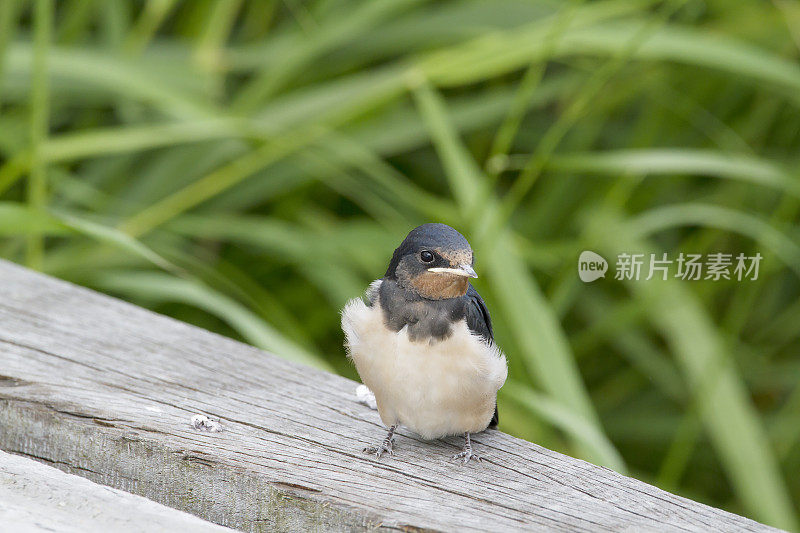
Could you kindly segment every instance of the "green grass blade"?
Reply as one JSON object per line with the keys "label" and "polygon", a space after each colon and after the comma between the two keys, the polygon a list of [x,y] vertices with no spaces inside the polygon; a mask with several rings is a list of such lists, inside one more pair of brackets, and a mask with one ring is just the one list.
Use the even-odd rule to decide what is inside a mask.
{"label": "green grass blade", "polygon": [[246,112],[257,108],[259,103],[272,97],[286,83],[317,57],[348,40],[355,40],[366,29],[424,0],[374,0],[359,5],[345,17],[338,17],[318,28],[310,35],[299,32],[281,61],[273,64],[271,68],[258,74],[255,80],[239,92],[233,107],[238,112]]}
{"label": "green grass blade", "polygon": [[[215,114],[213,107],[204,100],[199,89],[186,91],[186,81],[196,79],[182,64],[171,65],[173,72],[169,73],[168,69],[152,67],[141,60],[125,59],[90,50],[51,48],[49,56],[48,69],[54,87],[75,85],[80,90],[92,89],[99,90],[115,95],[150,104],[166,116],[187,119],[213,118]],[[31,72],[33,51],[27,43],[18,42],[9,47],[6,65],[6,78],[28,79]]]}
{"label": "green grass blade", "polygon": [[733,209],[708,204],[692,203],[682,203],[655,208],[630,219],[634,237],[645,237],[656,232],[680,226],[691,225],[716,228],[741,234],[750,238],[769,249],[800,277],[800,245],[765,221],[755,216]]}
{"label": "green grass blade", "polygon": [[597,457],[596,462],[603,465],[614,465],[618,468],[624,468],[621,456],[608,439],[595,423],[584,418],[580,414],[547,396],[533,391],[530,387],[521,384],[509,379],[500,391],[501,398],[521,404],[528,410],[567,434],[584,449],[593,450]]}
{"label": "green grass blade", "polygon": [[[784,92],[796,104],[800,104],[800,67],[789,60],[735,39],[705,34],[690,28],[666,26],[650,34],[632,53],[632,59],[651,61],[672,61],[715,69],[744,77],[758,83],[764,83]],[[543,45],[546,29],[538,22],[526,27],[461,44],[425,57],[418,65],[435,84],[446,86],[464,85],[507,73],[524,67],[534,61],[542,60],[545,49]],[[554,59],[578,55],[611,56],[625,51],[631,40],[644,24],[641,20],[602,24],[586,27],[579,12],[575,18],[576,23],[563,33],[553,53]]]}
{"label": "green grass blade", "polygon": [[178,268],[167,260],[156,253],[136,239],[114,228],[66,213],[56,212],[56,216],[65,224],[74,230],[95,240],[140,257],[165,270],[179,272]]}
{"label": "green grass blade", "polygon": [[[540,387],[548,392],[553,399],[593,426],[597,434],[604,435],[568,343],[555,315],[538,287],[532,279],[524,263],[511,243],[509,236],[503,235],[490,254],[478,255],[478,265],[483,264],[488,271],[496,299],[499,304],[499,313],[514,336],[521,352],[510,356],[521,357]],[[590,460],[621,472],[626,470],[624,462],[618,452],[610,455],[607,451],[614,448],[606,436],[604,445],[598,448],[582,448],[583,452]],[[585,445],[583,440],[578,444]]]}
{"label": "green grass blade", "polygon": [[[0,89],[2,86],[2,82],[5,71],[6,51],[10,42],[14,37],[16,30],[17,17],[19,12],[19,7],[21,3],[19,0],[6,0],[0,4]],[[0,92],[1,97],[3,92]]]}
{"label": "green grass blade", "polygon": [[374,234],[370,237],[356,231],[357,239],[344,227],[323,237],[304,229],[282,221],[266,217],[230,216],[218,215],[214,217],[185,215],[172,221],[166,228],[182,235],[208,239],[219,239],[253,247],[270,255],[273,259],[296,266],[304,276],[326,293],[333,307],[342,307],[347,300],[362,294],[371,279],[360,278],[352,272],[353,261],[361,242],[372,242],[383,240]]}
{"label": "green grass blade", "polygon": [[[745,154],[732,154],[715,151],[683,148],[654,148],[650,149],[620,150],[591,153],[574,153],[555,155],[547,166],[550,170],[562,172],[581,172],[607,174],[613,176],[627,173],[645,175],[670,174],[681,174],[711,176],[748,182],[784,191],[800,198],[800,181],[780,165],[772,161]],[[517,168],[523,162],[512,159],[510,168]]]}
{"label": "green grass blade", "polygon": [[300,147],[309,143],[323,133],[319,130],[303,131],[298,135],[267,143],[220,168],[156,203],[120,224],[120,231],[136,236],[145,234],[160,225],[219,194],[227,189],[249,177],[255,172],[291,153]]}
{"label": "green grass blade", "polygon": [[144,50],[153,37],[159,27],[170,13],[176,6],[175,0],[148,0],[145,5],[140,15],[127,34],[123,43],[123,47],[128,54],[137,54]]}
{"label": "green grass blade", "polygon": [[58,218],[46,212],[31,207],[25,204],[13,202],[0,201],[0,235],[7,236],[15,236],[31,234],[40,235],[63,235],[71,233],[71,228]]}
{"label": "green grass blade", "polygon": [[[48,59],[52,29],[53,5],[52,0],[37,0],[35,4],[34,26],[35,32],[33,72],[31,83],[30,137],[32,162],[27,187],[27,200],[32,210],[43,210],[47,202],[47,166],[41,154],[41,146],[48,136],[50,112],[49,98]],[[27,237],[27,247],[26,262],[30,268],[41,269],[44,253],[44,237],[30,232]]]}
{"label": "green grass blade", "polygon": [[419,78],[412,81],[414,95],[421,115],[429,130],[450,184],[450,188],[465,218],[474,213],[480,199],[483,177],[480,169],[472,157],[459,139],[456,131],[447,115],[443,98],[432,87],[424,78]]}
{"label": "green grass blade", "polygon": [[330,371],[331,367],[318,356],[288,339],[245,307],[232,299],[197,282],[172,276],[164,273],[131,271],[105,272],[93,278],[93,283],[102,289],[122,293],[130,297],[144,298],[161,302],[179,302],[195,306],[225,321],[249,342],[288,360]]}

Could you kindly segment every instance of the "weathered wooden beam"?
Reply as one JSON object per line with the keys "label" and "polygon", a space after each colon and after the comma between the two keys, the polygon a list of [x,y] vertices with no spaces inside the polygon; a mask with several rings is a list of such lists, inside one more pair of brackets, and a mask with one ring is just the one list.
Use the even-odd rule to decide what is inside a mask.
{"label": "weathered wooden beam", "polygon": [[94,483],[86,479],[66,473],[33,460],[6,453],[0,451],[0,530],[17,532],[42,531],[65,533],[121,533],[141,531],[171,533],[185,531],[204,533],[224,533],[232,530],[200,519],[187,513],[173,509],[141,497]]}
{"label": "weathered wooden beam", "polygon": [[[465,466],[448,459],[460,447],[460,438],[427,443],[401,429],[396,444],[396,457],[377,460],[360,452],[364,445],[382,437],[384,431],[376,412],[354,401],[354,381],[292,364],[259,350],[96,293],[0,261],[0,448],[26,455],[106,485],[128,491],[220,524],[246,530],[300,530],[339,531],[377,528],[476,531],[541,530],[560,531],[769,531],[759,523],[670,494],[644,483],[496,431],[478,434],[473,443],[487,461]],[[225,430],[215,434],[191,428],[188,421],[195,413],[219,418]]]}

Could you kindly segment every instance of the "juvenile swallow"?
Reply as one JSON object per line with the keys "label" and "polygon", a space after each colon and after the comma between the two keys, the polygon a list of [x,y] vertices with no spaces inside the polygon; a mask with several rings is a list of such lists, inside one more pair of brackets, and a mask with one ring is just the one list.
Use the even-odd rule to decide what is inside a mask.
{"label": "juvenile swallow", "polygon": [[393,455],[394,432],[400,423],[426,439],[435,439],[453,435],[464,435],[464,451],[452,457],[467,463],[472,459],[481,460],[472,450],[470,435],[498,425],[496,397],[507,376],[506,358],[494,342],[490,316],[482,298],[468,281],[476,276],[473,252],[468,242],[458,231],[444,224],[425,224],[413,229],[394,252],[384,277],[371,283],[364,297],[348,301],[342,312],[342,323],[347,351],[363,382],[374,394],[379,414],[388,431],[386,438],[377,446],[365,448],[365,452],[374,454],[379,458],[384,452]]}

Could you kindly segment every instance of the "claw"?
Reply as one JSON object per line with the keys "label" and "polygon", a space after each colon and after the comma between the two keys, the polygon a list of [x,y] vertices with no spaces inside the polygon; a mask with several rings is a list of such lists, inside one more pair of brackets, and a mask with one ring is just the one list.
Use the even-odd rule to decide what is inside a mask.
{"label": "claw", "polygon": [[366,447],[362,450],[367,454],[374,455],[378,459],[385,453],[389,453],[390,456],[395,456],[391,445],[388,447],[382,444],[379,446],[374,446]]}
{"label": "claw", "polygon": [[459,459],[463,458],[462,463],[466,465],[470,459],[474,459],[479,462],[483,462],[483,458],[477,454],[466,450],[452,456],[452,459]]}
{"label": "claw", "polygon": [[369,454],[374,454],[377,460],[385,453],[389,453],[390,456],[394,457],[393,445],[395,440],[393,434],[397,426],[396,425],[390,427],[387,435],[380,445],[376,446],[370,446],[363,449],[363,452]]}
{"label": "claw", "polygon": [[477,454],[473,453],[471,443],[469,432],[464,434],[465,441],[463,450],[459,453],[452,456],[453,459],[463,459],[463,464],[469,464],[470,459],[474,459],[478,461],[478,462],[482,462],[483,458]]}

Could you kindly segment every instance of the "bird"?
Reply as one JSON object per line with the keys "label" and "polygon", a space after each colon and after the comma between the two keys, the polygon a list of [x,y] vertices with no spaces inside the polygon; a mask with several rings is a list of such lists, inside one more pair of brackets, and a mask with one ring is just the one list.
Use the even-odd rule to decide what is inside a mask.
{"label": "bird", "polygon": [[388,429],[387,435],[378,445],[364,448],[364,452],[373,454],[379,459],[385,452],[394,457],[394,433],[401,424],[428,441],[460,434],[464,439],[463,450],[452,459],[462,459],[464,464],[483,459],[472,448],[470,435],[498,425],[497,394],[506,380],[508,371],[505,355],[495,343],[490,315],[483,299],[468,280],[477,277],[474,267],[474,255],[468,240],[451,226],[439,223],[427,223],[414,228],[394,251],[384,276],[370,284],[364,296],[352,299],[342,308],[341,319],[347,355],[354,364],[362,381],[374,394],[380,418]]}

